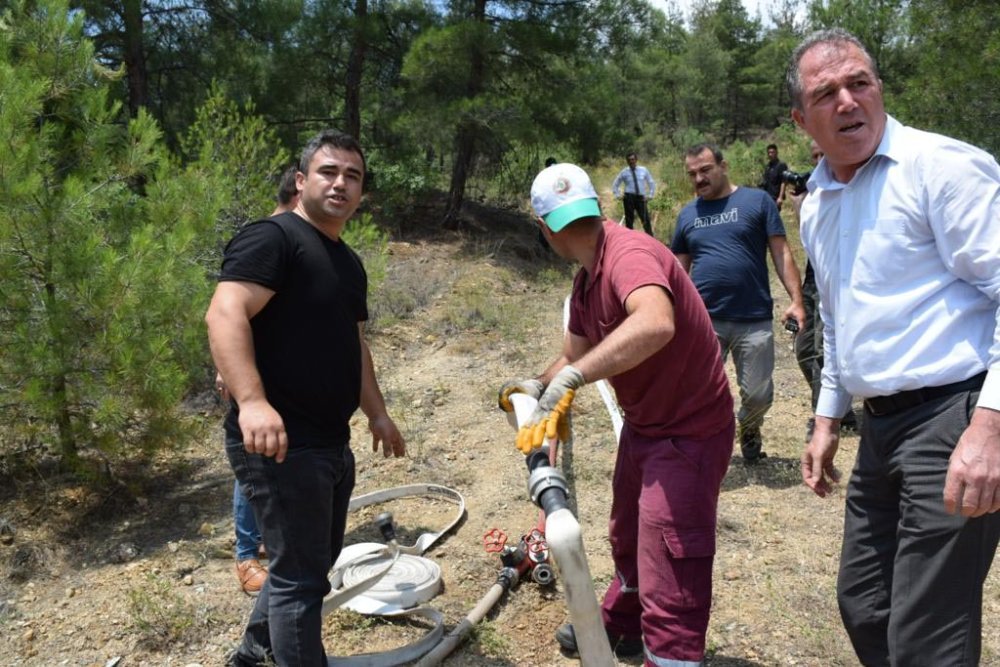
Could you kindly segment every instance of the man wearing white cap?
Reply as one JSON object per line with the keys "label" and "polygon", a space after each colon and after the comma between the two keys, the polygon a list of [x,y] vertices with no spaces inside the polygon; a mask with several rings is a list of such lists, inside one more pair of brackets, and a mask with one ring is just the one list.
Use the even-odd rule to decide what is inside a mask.
{"label": "man wearing white cap", "polygon": [[[573,284],[569,325],[561,355],[538,378],[508,382],[500,389],[500,406],[509,410],[508,394],[519,391],[539,398],[538,409],[519,434],[519,441],[541,446],[542,432],[533,425],[558,418],[580,386],[606,377],[614,387],[625,417],[613,480],[609,535],[617,574],[602,603],[602,618],[613,648],[620,658],[645,652],[647,664],[692,667],[702,664],[710,609],[718,495],[728,464],[735,430],[732,400],[711,321],[695,286],[671,252],[660,241],[602,218],[594,186],[584,171],[573,164],[557,164],[542,171],[532,184],[531,199],[541,232],[557,254],[582,265]],[[572,626],[564,624],[556,633],[557,641],[568,651],[577,648]]]}

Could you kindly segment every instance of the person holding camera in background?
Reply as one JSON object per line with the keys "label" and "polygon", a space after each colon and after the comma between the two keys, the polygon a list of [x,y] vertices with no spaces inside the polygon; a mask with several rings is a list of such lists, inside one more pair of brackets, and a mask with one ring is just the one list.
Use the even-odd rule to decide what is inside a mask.
{"label": "person holding camera in background", "polygon": [[[803,305],[805,310],[805,323],[801,330],[797,332],[794,341],[794,348],[797,362],[807,382],[810,386],[812,411],[815,411],[819,394],[823,362],[823,327],[817,316],[819,299],[812,265],[807,257],[802,286]],[[807,193],[807,184],[812,172],[812,170],[802,173],[784,171],[783,178],[785,183],[793,189],[789,196],[792,202],[796,223],[800,224],[799,214],[802,202]],[[841,431],[857,432],[858,426],[857,417],[852,407],[848,408],[841,420],[840,427]],[[814,168],[823,156],[823,152],[813,140],[810,145],[811,161]],[[815,425],[815,417],[810,417],[807,422],[805,441],[810,442]]]}
{"label": "person holding camera in background", "polygon": [[759,189],[738,187],[729,181],[727,164],[718,148],[709,144],[699,144],[686,151],[685,168],[698,197],[680,211],[671,248],[683,267],[689,272],[708,310],[725,359],[732,351],[741,400],[738,416],[740,445],[745,464],[755,464],[765,457],[760,428],[773,402],[772,372],[774,367],[773,308],[766,258],[769,251],[775,269],[792,302],[783,315],[786,327],[802,327],[805,320],[798,269],[786,239],[785,230],[774,201]]}
{"label": "person holding camera in background", "polygon": [[[813,170],[800,173],[785,169],[781,177],[786,184],[786,193],[787,197],[792,203],[793,214],[796,225],[800,225],[800,220],[799,216],[802,202],[808,192],[807,188],[807,184]],[[810,158],[814,169],[823,155],[822,151],[814,141],[810,142]],[[791,193],[787,193],[787,186],[791,186],[792,190]]]}
{"label": "person holding camera in background", "polygon": [[766,151],[768,162],[766,163],[759,188],[765,190],[773,200],[780,212],[785,196],[785,184],[784,175],[788,170],[787,165],[778,159],[778,147],[772,143],[767,146]]}

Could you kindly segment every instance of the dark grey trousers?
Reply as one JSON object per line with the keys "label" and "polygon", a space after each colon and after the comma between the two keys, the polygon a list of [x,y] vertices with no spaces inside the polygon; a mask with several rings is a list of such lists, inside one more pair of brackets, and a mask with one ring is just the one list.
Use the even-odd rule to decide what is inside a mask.
{"label": "dark grey trousers", "polygon": [[868,666],[921,667],[975,666],[980,662],[983,584],[1000,540],[1000,512],[970,519],[945,513],[942,494],[950,455],[971,417],[979,391],[964,391],[878,418],[866,410],[858,455],[847,492],[843,549],[837,588],[842,619],[861,663]]}

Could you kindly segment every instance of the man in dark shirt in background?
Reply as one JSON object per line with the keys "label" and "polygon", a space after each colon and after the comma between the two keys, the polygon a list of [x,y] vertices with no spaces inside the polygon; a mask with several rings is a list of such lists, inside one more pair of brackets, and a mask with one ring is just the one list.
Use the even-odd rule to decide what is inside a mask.
{"label": "man in dark shirt in background", "polygon": [[761,183],[759,187],[767,192],[774,202],[780,212],[785,196],[785,183],[783,175],[787,170],[787,165],[778,159],[778,147],[773,143],[768,145],[766,150],[768,161],[764,169]]}

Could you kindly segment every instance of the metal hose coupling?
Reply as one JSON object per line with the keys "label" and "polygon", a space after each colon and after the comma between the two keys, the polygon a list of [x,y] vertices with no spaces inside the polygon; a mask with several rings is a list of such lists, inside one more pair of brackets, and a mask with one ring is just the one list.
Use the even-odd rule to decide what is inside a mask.
{"label": "metal hose coupling", "polygon": [[509,590],[515,587],[518,583],[520,579],[520,575],[516,568],[507,566],[504,566],[499,572],[497,576],[497,583],[505,588],[505,590]]}
{"label": "metal hose coupling", "polygon": [[[544,510],[547,514],[561,507],[565,507],[568,494],[568,488],[564,474],[560,469],[547,465],[533,468],[528,480],[528,492],[533,502]],[[551,491],[556,491],[559,493],[546,493]]]}

